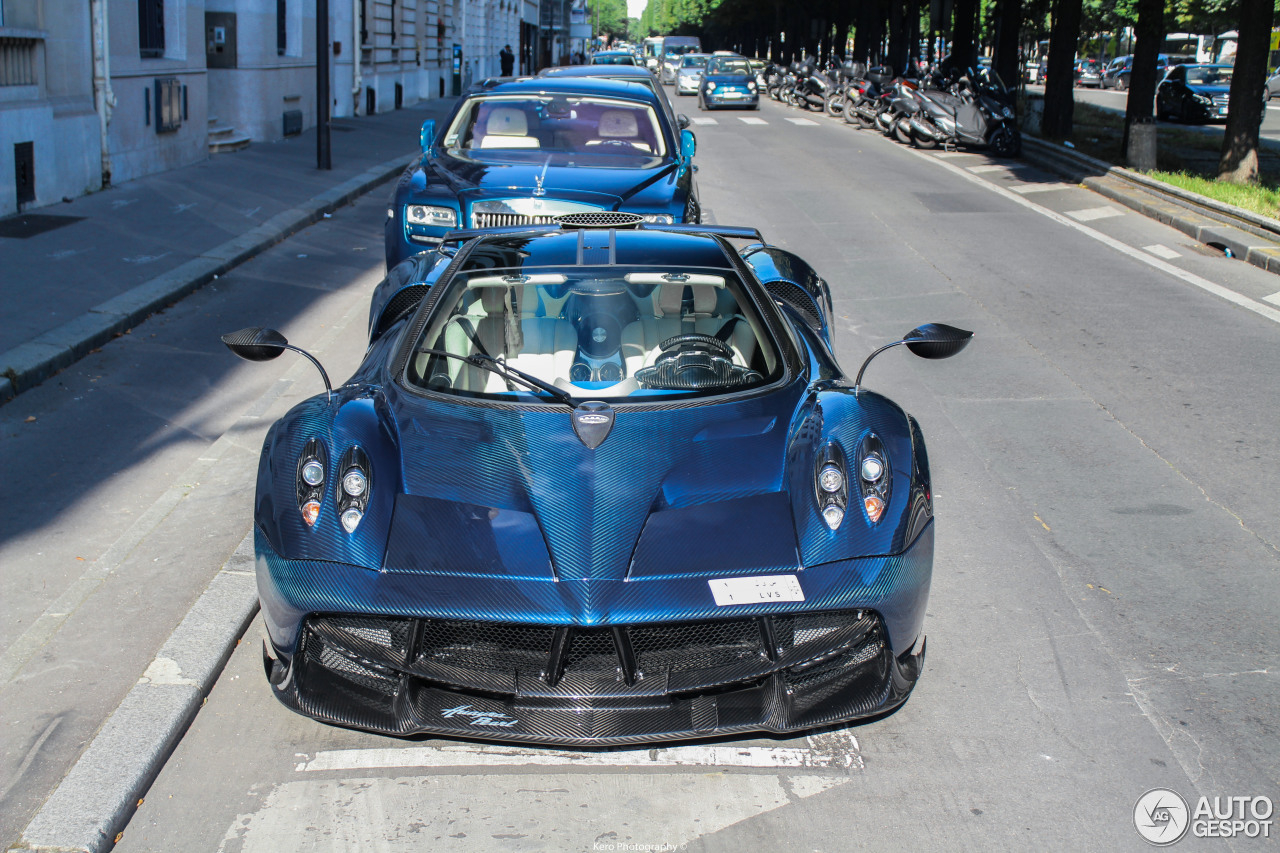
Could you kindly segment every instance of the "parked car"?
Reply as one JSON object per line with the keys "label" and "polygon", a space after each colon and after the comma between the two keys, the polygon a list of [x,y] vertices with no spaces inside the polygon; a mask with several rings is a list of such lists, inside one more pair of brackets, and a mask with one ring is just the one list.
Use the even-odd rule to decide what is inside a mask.
{"label": "parked car", "polygon": [[677,95],[696,94],[700,79],[706,67],[709,57],[705,54],[687,54],[682,57],[681,64],[677,71],[675,82],[675,91]]}
{"label": "parked car", "polygon": [[1271,98],[1280,95],[1280,71],[1268,78],[1264,91],[1264,103],[1268,102]]}
{"label": "parked car", "polygon": [[[1109,66],[1103,80],[1103,87],[1123,91],[1127,90],[1130,84],[1133,57],[1131,55],[1119,58]],[[1179,64],[1185,64],[1189,58],[1180,55],[1172,54],[1159,54],[1157,60],[1156,80],[1160,81],[1172,66]],[[1123,59],[1123,64],[1116,65]]]}
{"label": "parked car", "polygon": [[1156,117],[1167,120],[1173,118],[1186,122],[1224,121],[1228,117],[1230,84],[1234,66],[1222,64],[1187,64],[1172,67],[1157,87],[1155,105]]}
{"label": "parked car", "polygon": [[[906,702],[922,671],[934,545],[930,464],[919,422],[834,362],[829,287],[800,257],[762,242],[756,229],[638,227],[636,215],[571,214],[542,228],[446,235],[440,248],[398,265],[373,292],[365,359],[343,386],[300,403],[268,430],[260,461],[253,526],[269,688],[286,707],[321,721],[382,733],[594,746],[710,737],[757,731],[790,733],[883,714]],[[927,323],[894,342],[927,359],[959,353],[972,333]],[[222,337],[235,354],[260,362],[292,346],[273,329],[249,328]],[[755,243],[736,252],[728,238]]]}
{"label": "parked car", "polygon": [[596,77],[537,78],[496,85],[460,99],[440,130],[432,119],[424,123],[420,138],[422,157],[406,169],[392,192],[385,229],[385,252],[388,269],[416,253],[436,247],[445,232],[460,227],[518,226],[546,222],[564,213],[627,210],[656,223],[697,222],[701,216],[692,162],[697,142],[692,133],[671,123],[668,110],[648,85]]}
{"label": "parked car", "polygon": [[1103,69],[1101,63],[1095,59],[1081,59],[1076,62],[1075,69],[1075,85],[1082,87],[1100,87],[1102,83],[1102,75]]}
{"label": "parked car", "polygon": [[700,109],[705,110],[727,107],[743,107],[759,110],[759,89],[754,71],[746,57],[732,56],[713,56],[709,61],[700,83],[697,95]]}
{"label": "parked car", "polygon": [[631,51],[623,50],[612,50],[608,51],[601,51],[593,54],[589,61],[589,65],[621,65],[632,66],[637,65],[636,59],[634,55]]}

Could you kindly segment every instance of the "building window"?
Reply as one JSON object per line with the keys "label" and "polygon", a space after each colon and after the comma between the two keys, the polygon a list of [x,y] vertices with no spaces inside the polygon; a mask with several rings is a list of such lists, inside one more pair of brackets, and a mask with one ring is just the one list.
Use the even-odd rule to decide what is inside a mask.
{"label": "building window", "polygon": [[139,24],[139,36],[140,54],[142,58],[153,58],[162,57],[165,52],[165,33],[163,0],[138,0]]}
{"label": "building window", "polygon": [[276,6],[277,22],[277,52],[278,56],[284,56],[287,52],[288,41],[287,0],[277,0]]}

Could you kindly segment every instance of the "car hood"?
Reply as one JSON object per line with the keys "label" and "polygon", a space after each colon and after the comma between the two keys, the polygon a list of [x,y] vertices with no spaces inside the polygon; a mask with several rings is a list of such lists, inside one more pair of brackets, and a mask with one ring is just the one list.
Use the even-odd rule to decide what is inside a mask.
{"label": "car hood", "polygon": [[[490,153],[471,157],[444,155],[434,159],[434,176],[461,198],[469,201],[527,195],[540,185],[548,196],[573,198],[613,207],[659,182],[674,180],[679,167],[676,160],[649,156],[627,156],[607,157],[600,155],[549,154],[535,159],[528,154],[504,155]],[[614,160],[618,165],[600,165],[599,160]]]}
{"label": "car hood", "polygon": [[719,84],[742,85],[754,80],[754,76],[741,74],[709,74],[704,76],[704,81],[713,81]]}
{"label": "car hood", "polygon": [[567,408],[533,411],[408,400],[397,418],[402,462],[402,489],[396,500],[382,568],[386,573],[436,576],[461,598],[494,594],[557,595],[577,619],[603,612],[624,586],[662,586],[641,581],[688,581],[705,589],[707,577],[795,572],[801,565],[784,464],[791,420],[803,384],[775,393],[713,405],[618,411],[611,433],[594,451],[575,435]]}
{"label": "car hood", "polygon": [[1197,94],[1213,97],[1216,96],[1228,95],[1230,90],[1230,86],[1186,84],[1188,89]]}

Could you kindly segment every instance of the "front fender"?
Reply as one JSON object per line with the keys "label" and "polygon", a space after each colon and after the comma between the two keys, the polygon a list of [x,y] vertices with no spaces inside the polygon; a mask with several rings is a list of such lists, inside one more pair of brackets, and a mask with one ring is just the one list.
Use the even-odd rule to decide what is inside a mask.
{"label": "front fender", "polygon": [[[332,404],[321,394],[298,405],[273,426],[265,439],[259,466],[254,523],[275,552],[290,559],[337,561],[377,571],[382,565],[396,495],[402,490],[397,431],[380,390],[375,386],[348,386],[335,392]],[[358,445],[369,458],[370,497],[363,519],[354,531],[348,534],[339,522],[337,494],[341,477],[338,467],[346,450]],[[304,522],[297,500],[297,465],[304,448],[313,437],[325,446],[328,458],[319,517],[311,527]]]}
{"label": "front fender", "polygon": [[[927,494],[927,461],[922,475],[919,463],[924,443],[907,414],[888,398],[865,390],[855,395],[853,389],[839,386],[816,392],[807,408],[803,410],[789,445],[787,465],[794,520],[802,564],[807,566],[854,558],[903,553],[931,517],[931,505],[926,507],[928,514],[922,517],[921,500]],[[833,532],[821,517],[815,493],[815,466],[821,450],[829,441],[840,445],[847,461],[848,503],[842,524]],[[864,511],[856,471],[858,452],[865,437],[873,432],[882,442],[889,466],[890,488],[889,501],[879,521],[873,523]]]}

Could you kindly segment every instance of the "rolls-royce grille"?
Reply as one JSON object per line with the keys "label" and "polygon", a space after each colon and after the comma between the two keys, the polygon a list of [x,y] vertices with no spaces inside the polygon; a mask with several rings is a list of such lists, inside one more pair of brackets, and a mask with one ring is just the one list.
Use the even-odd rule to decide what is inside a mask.
{"label": "rolls-royce grille", "polygon": [[473,218],[473,228],[491,228],[521,226],[549,224],[555,224],[555,215],[530,216],[512,213],[474,213]]}
{"label": "rolls-royce grille", "polygon": [[308,635],[316,635],[324,644],[334,644],[376,666],[385,666],[458,687],[513,695],[538,681],[553,689],[563,679],[619,680],[629,685],[647,679],[674,693],[758,678],[787,667],[798,670],[832,655],[873,646],[866,654],[869,660],[884,651],[884,639],[879,615],[870,611],[839,611],[824,613],[591,628],[459,620],[413,620],[366,617],[313,617],[307,622]]}

